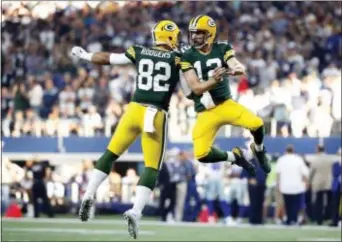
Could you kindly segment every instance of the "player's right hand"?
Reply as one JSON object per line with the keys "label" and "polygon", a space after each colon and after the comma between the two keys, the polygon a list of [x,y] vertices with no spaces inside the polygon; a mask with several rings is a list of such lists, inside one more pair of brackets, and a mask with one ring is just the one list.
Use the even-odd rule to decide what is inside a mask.
{"label": "player's right hand", "polygon": [[72,56],[73,56],[77,58],[87,60],[88,56],[89,58],[89,53],[81,47],[77,46],[74,46],[71,51]]}
{"label": "player's right hand", "polygon": [[222,78],[227,72],[226,68],[222,67],[216,67],[218,68],[214,69],[212,76],[213,79],[214,77],[215,81],[219,82],[223,80]]}

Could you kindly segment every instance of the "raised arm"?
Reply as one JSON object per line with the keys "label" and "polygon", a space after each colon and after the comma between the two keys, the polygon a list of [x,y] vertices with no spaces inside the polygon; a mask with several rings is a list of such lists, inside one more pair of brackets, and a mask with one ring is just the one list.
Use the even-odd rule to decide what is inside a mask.
{"label": "raised arm", "polygon": [[103,65],[107,65],[111,64],[118,65],[131,64],[132,62],[126,55],[125,53],[116,53],[102,52],[90,53],[80,47],[76,46],[72,48],[71,53],[74,56],[80,59],[85,60],[91,62],[95,64]]}

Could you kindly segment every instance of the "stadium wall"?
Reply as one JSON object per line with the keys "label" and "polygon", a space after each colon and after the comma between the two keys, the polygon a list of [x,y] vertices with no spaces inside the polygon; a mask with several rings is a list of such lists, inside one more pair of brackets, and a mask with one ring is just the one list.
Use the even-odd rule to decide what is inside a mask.
{"label": "stadium wall", "polygon": [[[63,162],[80,161],[86,158],[96,160],[106,148],[109,138],[107,137],[94,137],[90,138],[80,137],[24,137],[17,138],[11,137],[4,137],[2,140],[2,153],[10,159],[15,160],[22,160],[31,159],[34,157],[40,160],[49,160],[53,162]],[[282,154],[285,150],[287,145],[292,144],[295,148],[296,152],[303,155],[307,155],[314,154],[318,144],[323,144],[326,148],[327,154],[335,155],[341,146],[341,137],[315,138],[293,138],[271,137],[265,137],[265,144],[270,154]],[[128,150],[120,159],[120,161],[144,161],[139,137]],[[231,138],[217,138],[215,144],[223,149],[228,150],[236,146],[246,146],[248,141],[246,138],[236,137]],[[192,142],[168,142],[168,150],[177,147],[184,150],[192,150]]]}

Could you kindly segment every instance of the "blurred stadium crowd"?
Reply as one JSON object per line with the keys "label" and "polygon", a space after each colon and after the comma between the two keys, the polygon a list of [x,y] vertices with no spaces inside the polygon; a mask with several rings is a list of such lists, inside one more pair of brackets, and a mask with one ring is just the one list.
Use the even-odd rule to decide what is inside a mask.
{"label": "blurred stadium crowd", "polygon": [[[110,136],[115,128],[135,88],[134,82],[135,72],[132,67],[96,66],[86,63],[78,63],[68,54],[73,45],[79,45],[91,52],[102,51],[121,52],[133,44],[149,45],[151,43],[150,28],[155,21],[166,18],[176,21],[182,29],[182,41],[187,44],[187,26],[190,19],[199,14],[208,14],[217,20],[220,40],[229,40],[237,51],[239,59],[248,67],[249,78],[232,79],[231,84],[234,98],[264,118],[269,127],[268,133],[273,129],[272,135],[324,137],[341,134],[341,25],[341,10],[339,2],[195,2],[149,3],[132,2],[128,3],[105,2],[86,4],[68,5],[62,8],[44,9],[45,19],[37,16],[38,9],[43,3],[34,4],[29,2],[14,6],[10,2],[3,3],[1,64],[2,69],[1,86],[1,104],[2,135],[7,136],[66,136],[73,135],[86,136],[103,135]],[[170,138],[181,140],[190,136],[195,117],[192,101],[187,100],[180,90],[173,95],[170,107]],[[241,129],[228,131],[230,136],[242,135]]]}

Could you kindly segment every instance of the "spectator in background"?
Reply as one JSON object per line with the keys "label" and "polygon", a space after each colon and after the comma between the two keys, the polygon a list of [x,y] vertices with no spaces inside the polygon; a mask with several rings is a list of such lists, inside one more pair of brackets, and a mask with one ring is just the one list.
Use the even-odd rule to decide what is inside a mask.
{"label": "spectator in background", "polygon": [[41,129],[42,123],[38,114],[32,109],[28,109],[26,112],[26,118],[23,125],[23,134],[38,137],[40,137],[42,133],[41,134],[42,128]]}
{"label": "spectator in background", "polygon": [[170,215],[174,213],[175,202],[176,188],[176,183],[171,180],[172,176],[173,168],[173,164],[172,163],[174,162],[173,157],[169,157],[175,154],[173,154],[172,153],[174,152],[179,152],[178,150],[172,149],[168,154],[168,155],[167,159],[163,162],[158,178],[158,186],[160,191],[159,204],[159,210],[161,214],[161,220],[165,222],[167,221],[168,215],[169,213]]}
{"label": "spectator in background", "polygon": [[29,101],[26,88],[24,83],[18,83],[13,87],[14,97],[14,110],[17,111],[24,111],[29,108]]}
{"label": "spectator in background", "polygon": [[[92,102],[94,94],[94,87],[93,89],[94,82],[93,78],[89,78],[89,79],[85,81],[85,83],[81,85],[81,86],[78,90],[78,98],[80,102],[80,107],[82,111],[86,111],[89,107],[93,105]],[[85,73],[83,74],[81,74],[86,76],[88,74],[84,71]]]}
{"label": "spectator in background", "polygon": [[86,137],[92,137],[100,133],[103,129],[103,125],[101,121],[101,117],[97,110],[95,106],[92,105],[88,107],[87,113],[84,114],[82,118],[83,128],[84,126],[83,135]]}
{"label": "spectator in background", "polygon": [[39,115],[40,113],[40,108],[42,104],[43,96],[44,92],[42,87],[37,81],[34,76],[29,76],[28,79],[29,86],[28,95],[30,107]]}
{"label": "spectator in background", "polygon": [[28,160],[25,165],[25,170],[27,171],[31,171],[33,174],[33,183],[32,190],[31,190],[33,202],[34,210],[34,217],[36,218],[40,216],[40,210],[39,199],[41,199],[43,203],[44,212],[51,218],[54,217],[54,213],[47,195],[47,191],[45,182],[46,174],[47,169],[49,165],[48,162],[39,161],[41,162],[39,162],[35,160]]}
{"label": "spectator in background", "polygon": [[10,110],[13,110],[14,102],[13,95],[10,89],[6,87],[2,87],[1,90],[1,116],[3,120],[4,118]]}
{"label": "spectator in background", "polygon": [[328,210],[330,215],[330,208],[323,202],[328,200],[328,196],[331,195],[333,176],[332,170],[334,161],[329,155],[325,153],[325,148],[321,145],[317,145],[317,154],[311,157],[307,158],[310,163],[310,178],[311,190],[313,194],[314,201],[313,214],[314,219],[318,225],[322,225],[324,218],[324,212]]}
{"label": "spectator in background", "polygon": [[134,196],[137,183],[138,183],[139,177],[134,169],[131,168],[126,171],[126,177],[125,175],[122,179],[122,193],[121,198],[122,198],[121,202],[124,203],[133,203],[135,196]]}
{"label": "spectator in background", "polygon": [[46,118],[49,114],[51,112],[52,108],[55,104],[58,99],[58,89],[55,87],[53,82],[52,79],[47,79],[45,82],[45,88],[43,96],[42,108],[42,112],[41,114],[43,118]]}
{"label": "spectator in background", "polygon": [[289,225],[298,224],[298,216],[303,204],[302,203],[304,195],[308,185],[308,181],[309,171],[302,157],[294,153],[294,149],[293,146],[289,145],[286,150],[285,154],[279,157],[277,161],[276,167],[277,179],[277,189],[282,193],[284,200],[285,209],[287,218],[286,224]]}
{"label": "spectator in background", "polygon": [[5,211],[10,201],[10,196],[11,184],[18,182],[24,177],[24,170],[16,164],[12,163],[7,157],[3,157],[2,161],[1,162],[1,174],[2,172],[1,181],[1,212]]}
{"label": "spectator in background", "polygon": [[264,221],[267,221],[269,207],[273,207],[274,208],[274,212],[273,221],[277,224],[281,224],[284,214],[283,201],[282,194],[278,191],[277,186],[276,159],[277,158],[272,157],[271,162],[271,172],[267,175],[266,184],[265,201],[263,207],[263,215]]}
{"label": "spectator in background", "polygon": [[60,117],[59,116],[59,109],[57,106],[53,106],[51,112],[50,114],[49,112],[48,118],[45,125],[45,134],[49,136],[57,136],[59,128]]}
{"label": "spectator in background", "polygon": [[256,168],[256,173],[255,177],[250,176],[244,169],[242,172],[242,178],[246,178],[247,176],[248,182],[248,190],[250,203],[249,206],[249,223],[254,225],[259,224],[263,224],[263,208],[264,200],[265,196],[264,196],[266,189],[266,179],[267,175],[265,173],[261,168],[259,164],[252,155],[248,153],[246,155],[254,164]]}
{"label": "spectator in background", "polygon": [[67,84],[64,89],[59,94],[59,106],[61,111],[65,113],[68,117],[73,117],[76,113],[76,106],[75,104],[76,100],[76,96],[75,92],[70,84]]}
{"label": "spectator in background", "polygon": [[334,162],[332,172],[333,172],[332,189],[332,199],[331,220],[330,226],[338,226],[338,224],[341,219],[341,215],[339,209],[341,202],[342,191],[341,184],[341,167],[342,169],[341,162],[341,147],[336,154],[339,156],[338,161]]}
{"label": "spectator in background", "polygon": [[224,190],[225,182],[224,178],[226,174],[225,173],[226,163],[221,162],[219,163],[210,163],[206,164],[205,176],[206,186],[206,190],[205,194],[206,204],[208,208],[209,218],[209,223],[215,223],[215,210],[214,201],[218,200],[220,208],[223,214],[225,224],[230,224],[229,217],[231,214],[231,208],[227,201]]}
{"label": "spectator in background", "polygon": [[20,184],[20,191],[22,192],[22,196],[20,197],[23,203],[22,205],[24,213],[26,213],[26,216],[29,217],[34,217],[34,210],[32,194],[33,178],[33,172],[28,170],[25,170],[23,179],[21,179]]}
{"label": "spectator in background", "polygon": [[12,133],[12,136],[17,137],[21,136],[23,132],[24,120],[24,118],[23,111],[17,111],[15,112],[14,125]]}
{"label": "spectator in background", "polygon": [[94,167],[92,160],[87,159],[82,162],[82,166],[81,171],[77,180],[79,181],[80,185],[80,196],[82,197],[85,191],[89,181],[91,173]]}
{"label": "spectator in background", "polygon": [[104,116],[107,103],[108,103],[110,95],[110,93],[108,89],[108,83],[106,78],[102,77],[99,81],[98,85],[95,86],[94,91],[93,100],[93,104],[99,108],[99,112],[101,116]]}
{"label": "spectator in background", "polygon": [[121,175],[114,170],[113,169],[109,175],[109,187],[110,193],[109,195],[113,202],[114,201],[120,201],[121,199],[121,179],[122,181]]}
{"label": "spectator in background", "polygon": [[183,219],[184,221],[188,221],[195,222],[198,215],[201,209],[201,202],[198,191],[197,190],[197,185],[195,177],[197,172],[194,164],[195,160],[193,159],[189,159],[190,155],[190,154],[184,152],[183,150],[183,155],[186,158],[185,163],[187,170],[187,192],[185,200],[184,213]]}
{"label": "spectator in background", "polygon": [[179,151],[176,158],[174,162],[173,179],[176,183],[176,191],[175,212],[175,222],[179,222],[183,220],[184,208],[187,191],[187,174],[186,157],[184,152],[179,150]]}
{"label": "spectator in background", "polygon": [[[242,175],[242,168],[237,166],[233,165],[230,170],[229,179],[229,190],[227,202],[229,207],[229,213],[227,221],[227,225],[231,225],[240,224],[242,221],[244,213],[244,201],[246,197],[248,194],[247,179],[245,179]],[[238,206],[238,210],[237,219],[235,220],[233,219],[232,214],[232,206],[234,201],[236,201]]]}

